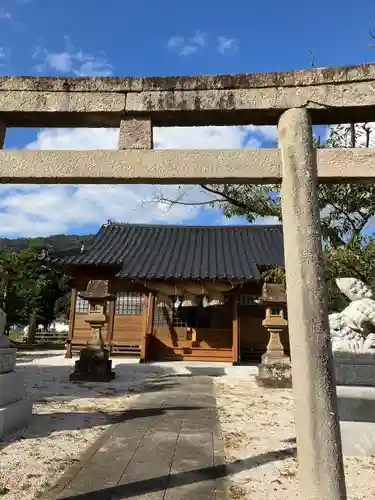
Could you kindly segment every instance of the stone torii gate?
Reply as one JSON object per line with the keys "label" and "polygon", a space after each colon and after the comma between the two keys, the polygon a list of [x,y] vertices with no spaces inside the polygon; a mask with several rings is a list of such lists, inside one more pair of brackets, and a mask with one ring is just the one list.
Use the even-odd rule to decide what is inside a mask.
{"label": "stone torii gate", "polygon": [[[316,188],[318,182],[372,182],[375,175],[375,153],[366,149],[318,150],[313,149],[311,124],[325,124],[370,121],[375,119],[375,63],[361,66],[275,73],[212,76],[151,78],[98,78],[0,77],[0,148],[4,142],[6,127],[120,127],[119,151],[58,151],[4,150],[0,152],[0,182],[5,183],[149,183],[168,184],[229,183],[282,183],[282,203],[288,295],[289,329],[292,358],[293,387],[296,409],[296,426],[301,496],[304,500],[344,500],[346,495],[332,356],[330,345],[326,297],[322,273],[321,238]],[[237,150],[153,150],[153,126],[243,125],[247,124],[264,125],[278,125],[279,149]]]}

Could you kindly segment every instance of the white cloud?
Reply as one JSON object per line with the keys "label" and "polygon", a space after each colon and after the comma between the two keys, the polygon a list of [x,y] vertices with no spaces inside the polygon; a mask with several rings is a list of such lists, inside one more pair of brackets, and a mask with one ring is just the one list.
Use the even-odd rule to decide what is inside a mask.
{"label": "white cloud", "polygon": [[213,39],[209,39],[206,34],[197,31],[194,36],[190,37],[178,36],[172,36],[168,39],[167,44],[168,49],[175,52],[181,56],[185,56],[197,53],[197,51],[210,46],[215,50],[224,55],[229,52],[234,52],[238,50],[239,46],[239,41],[238,39],[225,36],[216,36],[216,43]]}
{"label": "white cloud", "polygon": [[76,49],[70,42],[69,37],[64,37],[64,49],[56,52],[47,50],[40,46],[36,47],[33,56],[34,59],[42,61],[36,65],[37,72],[43,72],[51,69],[63,74],[72,74],[76,76],[108,76],[112,75],[113,69],[112,65],[108,61],[103,53],[95,55]]}
{"label": "white cloud", "polygon": [[0,47],[0,58],[5,58],[7,55],[7,53],[4,47]]}
{"label": "white cloud", "polygon": [[177,53],[181,56],[186,56],[191,55],[195,53],[200,49],[204,48],[206,44],[206,36],[200,32],[196,32],[194,36],[190,37],[176,36],[172,36],[168,39],[167,44],[167,48]]}
{"label": "white cloud", "polygon": [[[216,225],[248,225],[249,223],[245,217],[236,216],[229,218],[222,215],[216,221]],[[266,217],[257,217],[253,223],[255,225],[273,225],[280,224],[280,221],[275,217],[268,216]]]}
{"label": "white cloud", "polygon": [[233,51],[237,51],[239,47],[239,43],[237,39],[223,36],[219,36],[217,39],[217,50],[222,54],[224,54],[230,51],[233,52]]}
{"label": "white cloud", "polygon": [[167,42],[167,47],[172,49],[181,47],[181,45],[183,45],[185,39],[183,38],[185,37],[177,36],[173,36],[169,38]]}
{"label": "white cloud", "polygon": [[243,127],[226,126],[220,127],[209,126],[207,127],[199,127],[195,128],[189,127],[180,127],[155,129],[154,140],[156,147],[163,149],[213,149],[237,149],[245,146],[250,147],[259,147],[262,142],[254,137],[248,137],[249,134],[258,128],[253,126]]}
{"label": "white cloud", "polygon": [[194,37],[193,37],[190,39],[191,43],[197,46],[201,46],[201,47],[205,46],[206,42],[206,38],[204,34],[200,32],[197,32]]}
{"label": "white cloud", "polygon": [[[190,206],[174,204],[169,210],[165,204],[152,202],[161,193],[167,198],[180,200],[186,202],[202,202],[210,199],[207,194],[195,186],[180,186],[118,185],[105,186],[93,185],[77,185],[73,186],[57,185],[32,186],[24,185],[20,186],[0,185],[0,225],[2,235],[9,236],[23,235],[28,236],[46,235],[78,230],[83,226],[90,224],[98,226],[108,219],[131,222],[154,222],[179,223],[196,218],[202,210],[213,210],[206,206]],[[166,149],[183,148],[192,149],[258,147],[261,143],[261,135],[252,134],[259,128],[248,127],[155,128],[155,147]],[[40,132],[34,142],[25,147],[29,149],[117,149],[118,129],[45,129]],[[264,127],[264,134],[271,134],[270,128]],[[216,210],[213,214],[214,219],[221,214]]]}

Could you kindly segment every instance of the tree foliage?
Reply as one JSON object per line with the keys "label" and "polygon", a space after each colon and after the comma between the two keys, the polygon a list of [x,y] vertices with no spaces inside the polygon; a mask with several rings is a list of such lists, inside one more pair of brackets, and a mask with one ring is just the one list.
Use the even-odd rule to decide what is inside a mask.
{"label": "tree foliage", "polygon": [[2,278],[2,306],[7,315],[8,325],[29,325],[29,342],[33,341],[37,325],[41,324],[46,328],[60,315],[67,315],[69,300],[69,290],[67,278],[56,271],[46,266],[40,257],[40,248],[36,246],[31,246],[18,252],[4,251],[0,253],[0,271]]}
{"label": "tree foliage", "polygon": [[[321,184],[318,190],[318,197],[321,216],[321,226],[323,239],[332,246],[339,246],[345,244],[352,236],[361,234],[375,214],[375,184],[354,185],[350,184]],[[245,217],[250,224],[260,217],[275,218],[282,223],[280,185],[239,185],[225,184],[223,185],[201,185],[201,189],[211,198],[198,204],[207,204],[221,209],[224,215],[229,218],[236,216]],[[373,145],[371,133],[373,129],[367,124],[350,124],[331,127],[326,140],[315,139],[315,148],[327,148],[368,147]],[[162,197],[158,197],[157,201],[170,205],[185,204],[180,195],[178,200],[173,200]]]}

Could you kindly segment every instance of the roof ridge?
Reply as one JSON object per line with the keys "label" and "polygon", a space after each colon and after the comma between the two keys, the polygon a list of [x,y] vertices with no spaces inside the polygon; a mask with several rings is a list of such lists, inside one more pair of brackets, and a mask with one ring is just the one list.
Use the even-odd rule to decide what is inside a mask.
{"label": "roof ridge", "polygon": [[128,227],[138,227],[161,228],[186,228],[209,229],[231,229],[235,228],[242,229],[277,229],[282,228],[282,224],[258,224],[240,225],[236,224],[232,225],[206,225],[184,224],[162,224],[140,223],[131,223],[123,222],[109,221],[101,225],[101,227],[117,226]]}

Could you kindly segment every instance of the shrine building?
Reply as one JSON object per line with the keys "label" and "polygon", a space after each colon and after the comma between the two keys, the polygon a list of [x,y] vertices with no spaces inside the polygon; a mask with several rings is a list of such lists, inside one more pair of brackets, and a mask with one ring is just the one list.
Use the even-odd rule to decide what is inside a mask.
{"label": "shrine building", "polygon": [[[89,247],[51,259],[51,265],[71,276],[73,288],[69,325],[69,342],[74,353],[85,345],[91,334],[85,318],[88,312],[88,302],[79,296],[90,280],[108,280],[108,291],[116,295],[116,300],[108,303],[103,339],[112,355],[135,356],[144,361],[189,360],[234,362],[259,361],[261,354],[265,352],[269,337],[261,322],[265,316],[265,307],[258,303],[262,288],[262,274],[266,269],[284,266],[282,227],[277,225],[220,226],[153,225],[117,223],[109,222],[101,227]],[[286,330],[281,337],[285,352],[289,353],[288,335]]]}

